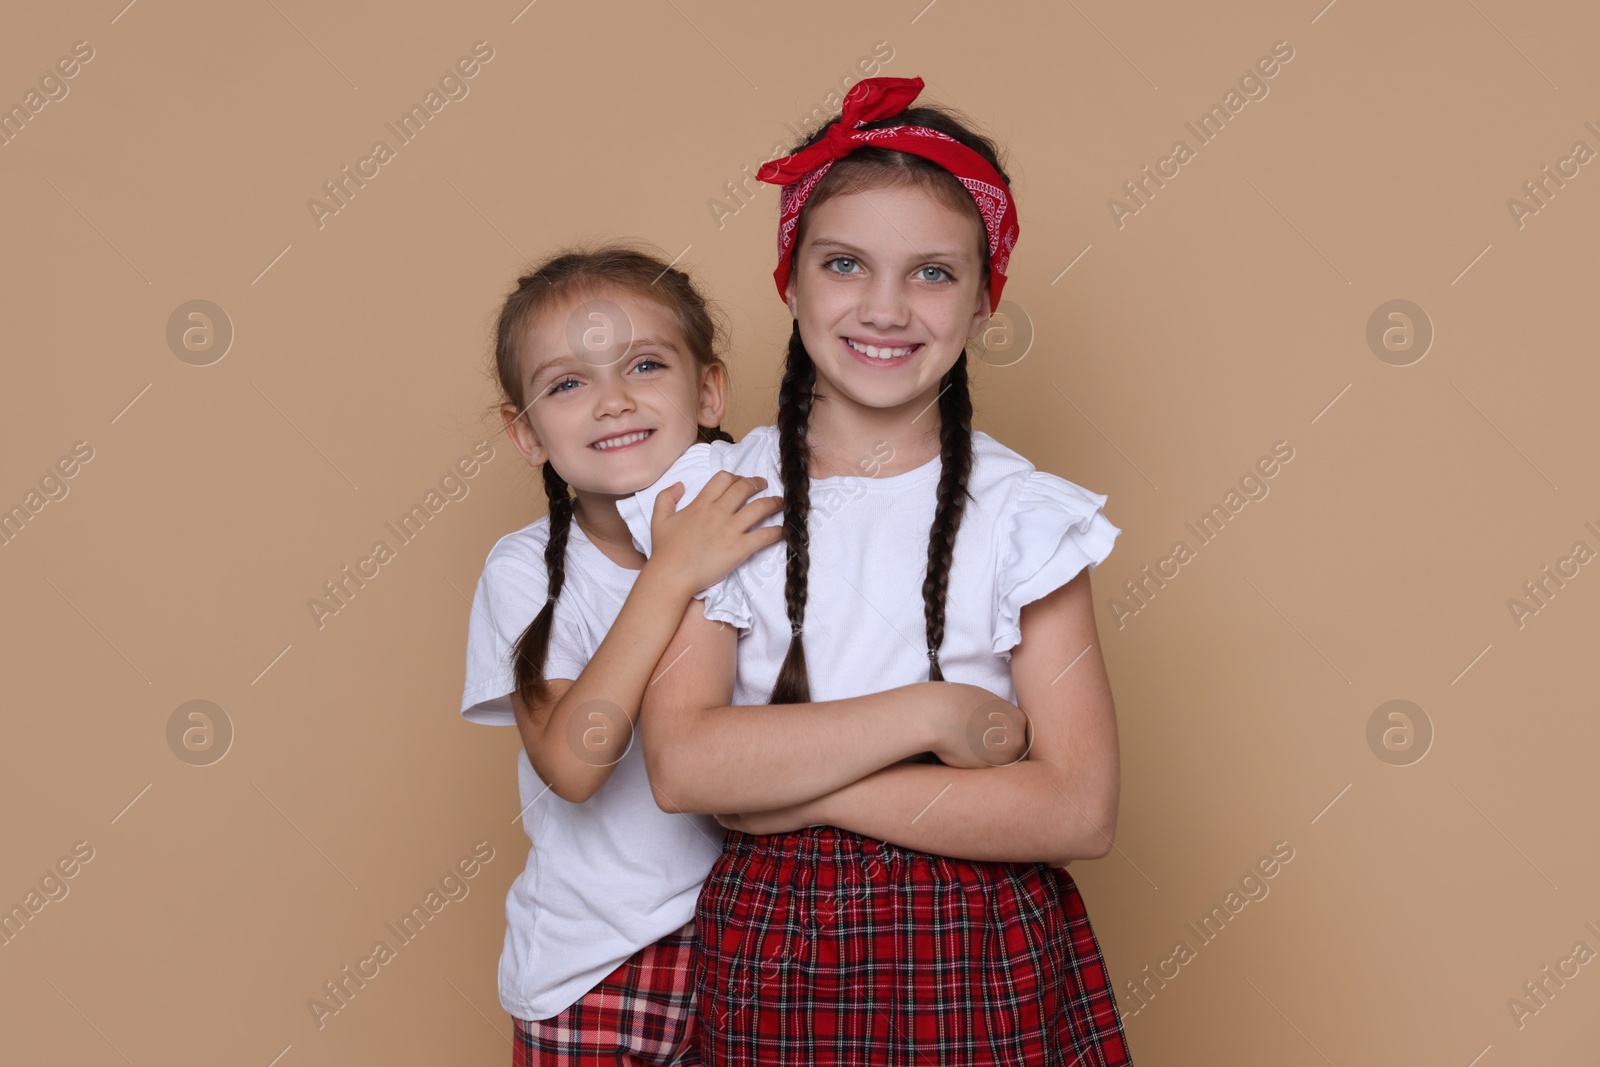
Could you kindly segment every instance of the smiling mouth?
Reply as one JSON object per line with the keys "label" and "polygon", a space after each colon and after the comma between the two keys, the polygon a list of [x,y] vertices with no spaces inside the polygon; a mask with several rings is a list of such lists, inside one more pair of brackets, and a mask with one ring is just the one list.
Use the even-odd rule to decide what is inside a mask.
{"label": "smiling mouth", "polygon": [[870,359],[886,361],[907,357],[920,348],[921,344],[898,347],[890,347],[862,344],[848,337],[843,339],[850,348]]}
{"label": "smiling mouth", "polygon": [[626,447],[643,441],[653,434],[654,430],[642,430],[612,437],[593,443],[590,447],[597,450],[603,451]]}

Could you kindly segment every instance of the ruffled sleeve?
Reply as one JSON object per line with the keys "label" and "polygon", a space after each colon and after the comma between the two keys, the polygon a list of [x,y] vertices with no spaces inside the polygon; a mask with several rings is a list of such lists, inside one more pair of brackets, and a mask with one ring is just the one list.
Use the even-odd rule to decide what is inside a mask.
{"label": "ruffled sleeve", "polygon": [[1107,497],[1053,475],[1035,471],[1028,474],[1013,498],[998,535],[998,560],[996,568],[996,619],[993,652],[1006,655],[1021,641],[1020,618],[1022,608],[1068,583],[1087,566],[1091,572],[1109,553],[1120,530],[1101,513]]}
{"label": "ruffled sleeve", "polygon": [[[619,501],[617,505],[637,548],[648,557],[653,553],[651,522],[656,500],[661,491],[681,481],[685,488],[676,505],[680,509],[694,500],[714,474],[726,468],[724,460],[709,443],[694,444],[651,486]],[[734,572],[722,580],[694,595],[703,602],[706,619],[728,623],[736,627],[741,637],[750,631],[752,618],[747,592],[739,577],[740,569],[736,568]],[[782,520],[775,515],[763,525],[776,525]]]}

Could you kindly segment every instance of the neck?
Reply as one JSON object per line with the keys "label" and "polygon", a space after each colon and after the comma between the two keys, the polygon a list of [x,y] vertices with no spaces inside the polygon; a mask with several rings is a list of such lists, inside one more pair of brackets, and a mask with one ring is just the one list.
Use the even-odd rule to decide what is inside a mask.
{"label": "neck", "polygon": [[941,417],[937,385],[903,405],[890,408],[875,408],[857,404],[835,391],[819,375],[808,431],[810,476],[816,478],[844,475],[859,477],[887,477],[915,469],[937,457],[941,451]]}
{"label": "neck", "polygon": [[577,490],[573,510],[573,518],[588,539],[606,556],[621,566],[636,570],[642,568],[646,558],[634,545],[631,534],[617,508],[620,497]]}

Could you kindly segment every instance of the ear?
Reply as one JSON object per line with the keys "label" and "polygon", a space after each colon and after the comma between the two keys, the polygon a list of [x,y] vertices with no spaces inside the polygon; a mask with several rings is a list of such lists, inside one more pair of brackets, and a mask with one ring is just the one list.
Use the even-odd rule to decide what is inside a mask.
{"label": "ear", "polygon": [[795,268],[793,259],[791,259],[790,271],[785,290],[785,300],[792,318],[797,320],[799,316],[798,301],[795,291],[794,278]]}
{"label": "ear", "polygon": [[719,426],[724,416],[726,380],[725,367],[720,363],[712,363],[707,365],[701,376],[701,383],[697,416],[698,424],[707,428]]}
{"label": "ear", "polygon": [[992,317],[989,307],[988,285],[986,281],[980,288],[977,295],[977,303],[969,327],[969,341],[977,341],[987,329]]}
{"label": "ear", "polygon": [[530,467],[539,468],[546,462],[548,456],[542,445],[529,415],[511,403],[501,404],[500,413],[505,424],[507,437]]}

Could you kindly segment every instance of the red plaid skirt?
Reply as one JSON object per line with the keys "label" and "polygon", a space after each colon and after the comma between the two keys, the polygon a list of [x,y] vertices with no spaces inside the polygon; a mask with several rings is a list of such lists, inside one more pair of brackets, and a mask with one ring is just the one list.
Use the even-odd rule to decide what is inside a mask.
{"label": "red plaid skirt", "polygon": [[693,923],[638,951],[565,1011],[543,1021],[515,1020],[514,1067],[641,1067],[647,1065],[700,1066],[697,1025],[692,999]]}
{"label": "red plaid skirt", "polygon": [[731,831],[699,897],[696,918],[695,980],[702,1053],[707,1067],[779,1067],[790,1064],[890,1067],[972,1067],[995,1064],[1053,1067],[1127,1067],[1131,1062],[1104,963],[1076,885],[1065,870],[1037,864],[974,862],[909,850],[825,825],[774,836]]}

